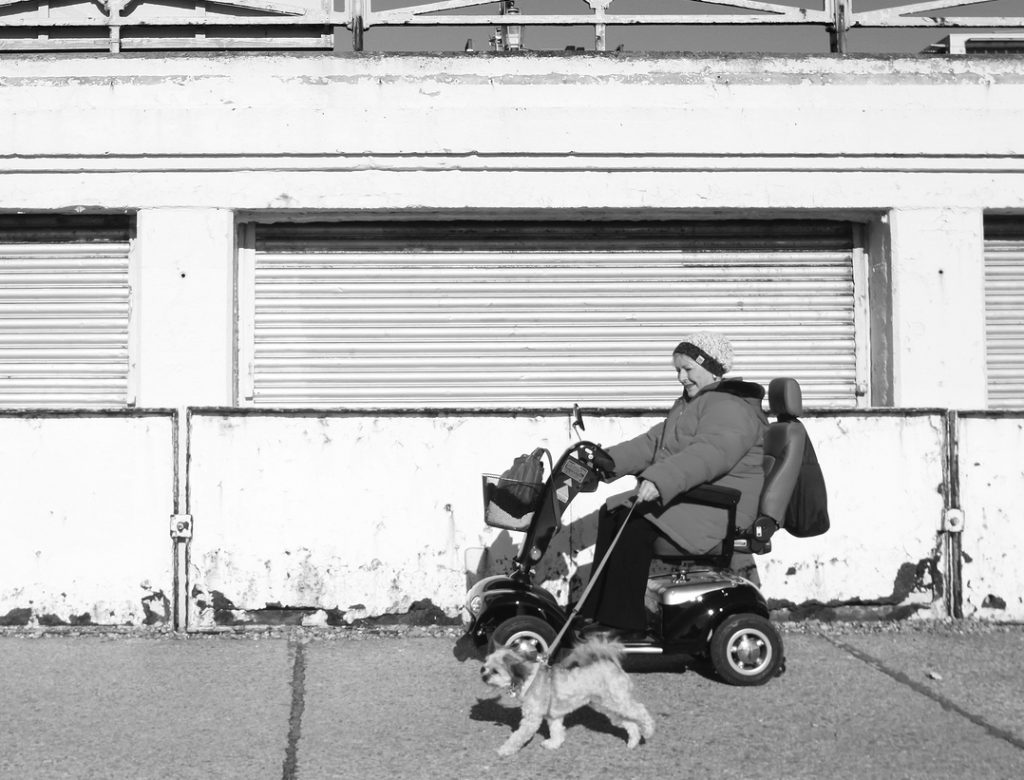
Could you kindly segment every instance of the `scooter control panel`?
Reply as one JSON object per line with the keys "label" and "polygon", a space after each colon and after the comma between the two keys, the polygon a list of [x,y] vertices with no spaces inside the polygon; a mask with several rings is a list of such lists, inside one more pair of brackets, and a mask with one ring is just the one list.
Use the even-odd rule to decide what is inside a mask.
{"label": "scooter control panel", "polygon": [[577,482],[583,483],[590,474],[590,470],[581,462],[573,458],[567,458],[563,464],[561,471],[568,476]]}

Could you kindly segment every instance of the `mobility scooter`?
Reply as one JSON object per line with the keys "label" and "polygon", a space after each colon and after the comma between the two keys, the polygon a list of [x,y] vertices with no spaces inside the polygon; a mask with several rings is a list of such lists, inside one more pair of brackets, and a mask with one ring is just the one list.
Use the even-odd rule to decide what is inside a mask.
{"label": "mobility scooter", "polygon": [[[759,503],[757,520],[750,529],[740,530],[734,525],[740,491],[712,484],[700,485],[677,500],[719,507],[728,515],[728,532],[720,547],[706,555],[690,555],[663,536],[655,543],[655,558],[676,567],[671,573],[649,578],[646,600],[648,631],[642,641],[624,642],[626,654],[676,654],[707,658],[721,679],[735,685],[761,685],[784,671],[783,640],[770,621],[766,600],[755,585],[729,569],[734,552],[764,553],[771,551],[770,537],[781,524],[800,469],[807,434],[797,418],[802,411],[800,387],[793,378],[773,379],[769,387],[769,409],[778,419],[765,431],[765,481]],[[581,492],[595,492],[602,476],[600,463],[611,461],[598,445],[581,439],[562,454],[543,483],[514,483],[505,477],[483,474],[486,525],[526,533],[509,573],[483,578],[468,591],[465,604],[471,618],[468,634],[478,646],[528,645],[546,656],[580,639],[577,615],[590,589],[589,583],[572,609],[561,607],[552,594],[534,582],[534,568],[542,559],[568,505]],[[516,501],[507,501],[503,491],[514,491],[524,513],[515,512]],[[600,578],[603,561],[595,561],[590,583]],[[572,427],[585,430],[578,409]],[[524,504],[520,499],[525,493],[531,496]]]}

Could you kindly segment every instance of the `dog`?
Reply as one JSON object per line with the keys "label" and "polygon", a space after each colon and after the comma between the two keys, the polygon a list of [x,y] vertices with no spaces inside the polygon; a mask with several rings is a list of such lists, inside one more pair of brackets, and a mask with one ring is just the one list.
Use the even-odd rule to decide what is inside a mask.
{"label": "dog", "polygon": [[481,669],[481,677],[485,683],[520,699],[522,717],[519,727],[498,750],[500,756],[509,756],[519,751],[538,731],[543,720],[548,720],[549,738],[540,743],[547,749],[558,749],[565,740],[564,717],[587,704],[607,716],[615,726],[624,728],[628,736],[627,748],[636,748],[641,739],[650,740],[655,728],[653,718],[644,706],[633,698],[632,681],[620,665],[624,649],[620,643],[596,636],[577,645],[566,658],[555,666],[547,666],[536,653],[501,647],[487,656]]}

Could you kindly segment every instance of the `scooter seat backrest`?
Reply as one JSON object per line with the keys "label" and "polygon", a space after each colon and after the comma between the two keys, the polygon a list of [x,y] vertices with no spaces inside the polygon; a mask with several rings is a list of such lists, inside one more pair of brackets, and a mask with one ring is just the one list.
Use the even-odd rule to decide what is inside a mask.
{"label": "scooter seat backrest", "polygon": [[777,421],[769,424],[764,437],[764,466],[765,479],[759,502],[759,515],[769,517],[781,526],[801,468],[807,436],[804,426],[796,417],[802,413],[802,394],[798,382],[791,378],[776,378],[768,385],[769,411],[777,417]]}
{"label": "scooter seat backrest", "polygon": [[797,380],[790,378],[777,378],[770,381],[768,390],[769,412],[779,418],[796,418],[802,414],[802,392]]}

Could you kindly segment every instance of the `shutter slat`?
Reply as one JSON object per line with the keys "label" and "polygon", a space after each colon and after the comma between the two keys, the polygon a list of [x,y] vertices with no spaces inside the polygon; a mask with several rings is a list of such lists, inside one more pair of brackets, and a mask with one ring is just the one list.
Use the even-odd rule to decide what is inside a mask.
{"label": "shutter slat", "polygon": [[[681,392],[671,365],[671,351],[682,336],[697,329],[722,330],[733,340],[737,355],[733,374],[765,383],[777,375],[795,376],[802,384],[807,405],[856,406],[856,354],[851,227],[801,222],[790,231],[761,223],[700,223],[671,250],[663,227],[652,227],[650,247],[636,225],[631,226],[634,246],[612,251],[585,236],[573,243],[564,232],[557,247],[529,247],[531,236],[544,245],[544,226],[497,230],[498,239],[476,228],[465,231],[465,251],[455,251],[448,237],[423,238],[407,223],[399,229],[408,246],[392,236],[374,248],[370,228],[256,226],[253,331],[253,404],[294,405],[488,407],[558,407],[578,402],[593,408],[664,408]],[[526,236],[523,240],[498,240],[504,234]]]}
{"label": "shutter slat", "polygon": [[1024,219],[1004,219],[986,221],[985,262],[986,349],[988,403],[990,408],[1024,409]]}
{"label": "shutter slat", "polygon": [[[5,235],[26,233],[16,227],[0,231],[0,405],[19,408],[124,406],[127,402],[129,293],[128,276],[129,243],[125,240],[111,240],[109,235],[89,237],[88,231],[34,230],[31,241],[4,241]],[[104,244],[90,238],[108,239]]]}

